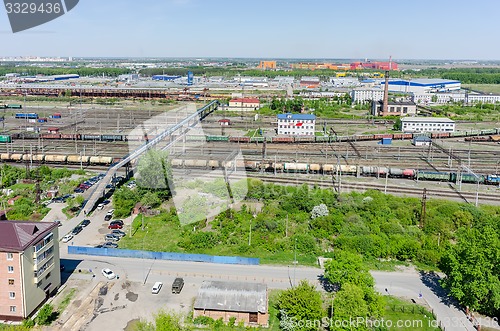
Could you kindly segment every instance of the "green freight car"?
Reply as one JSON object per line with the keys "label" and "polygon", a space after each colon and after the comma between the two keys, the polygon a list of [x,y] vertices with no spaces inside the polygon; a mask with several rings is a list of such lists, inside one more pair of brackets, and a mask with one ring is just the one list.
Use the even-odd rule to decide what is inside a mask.
{"label": "green freight car", "polygon": [[229,137],[227,136],[212,136],[208,135],[207,137],[206,135],[206,141],[209,142],[220,141],[227,142],[229,141]]}
{"label": "green freight car", "polygon": [[[475,183],[479,182],[480,184],[484,184],[485,180],[485,179],[484,175],[478,175],[478,177],[475,176],[475,175],[467,173],[462,173],[461,176],[461,181],[464,183]],[[450,179],[451,182],[456,182],[458,174],[456,173],[452,173]]]}
{"label": "green freight car", "polygon": [[418,171],[417,174],[417,178],[420,179],[427,180],[446,181],[450,181],[450,173],[448,172],[443,172],[423,171]]}
{"label": "green freight car", "polygon": [[11,137],[12,136],[6,135],[0,135],[0,143],[10,143],[12,142]]}

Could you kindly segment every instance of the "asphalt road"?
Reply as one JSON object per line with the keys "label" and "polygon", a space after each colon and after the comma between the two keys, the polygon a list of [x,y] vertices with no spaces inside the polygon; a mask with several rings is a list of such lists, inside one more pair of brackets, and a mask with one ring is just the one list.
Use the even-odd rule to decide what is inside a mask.
{"label": "asphalt road", "polygon": [[473,325],[466,317],[465,313],[460,309],[455,306],[454,302],[447,297],[442,289],[437,282],[439,277],[435,275],[421,275],[415,272],[386,272],[372,271],[371,273],[375,280],[377,290],[382,294],[400,297],[404,297],[415,300],[417,303],[426,304],[430,307],[435,314],[437,320],[443,327],[442,329],[448,331],[470,331],[476,330]]}

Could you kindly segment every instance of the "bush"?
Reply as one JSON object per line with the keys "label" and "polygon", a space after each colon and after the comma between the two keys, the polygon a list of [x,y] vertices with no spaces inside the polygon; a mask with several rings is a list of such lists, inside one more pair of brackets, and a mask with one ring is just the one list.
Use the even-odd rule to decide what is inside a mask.
{"label": "bush", "polygon": [[36,323],[40,325],[49,325],[57,318],[57,314],[54,311],[54,307],[50,304],[45,304],[40,310],[36,318],[35,319]]}

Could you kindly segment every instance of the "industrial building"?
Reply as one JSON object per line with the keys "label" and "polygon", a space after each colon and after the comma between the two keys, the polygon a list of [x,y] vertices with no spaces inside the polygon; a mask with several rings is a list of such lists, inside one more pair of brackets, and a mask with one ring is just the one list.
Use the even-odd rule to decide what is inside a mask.
{"label": "industrial building", "polygon": [[221,318],[225,323],[229,322],[230,318],[235,318],[235,324],[243,323],[246,326],[260,326],[267,327],[269,322],[268,304],[267,285],[256,283],[241,282],[203,281],[196,298],[193,309],[193,318],[204,316],[217,320]]}
{"label": "industrial building", "polygon": [[260,62],[257,68],[267,70],[275,70],[277,67],[277,62],[275,61],[260,61]]}
{"label": "industrial building", "polygon": [[300,83],[300,87],[305,88],[318,88],[320,85],[320,81],[319,77],[315,77],[306,76],[302,77]]}
{"label": "industrial building", "polygon": [[52,294],[57,291],[61,283],[58,232],[58,227],[57,223],[37,222],[5,221],[0,221],[0,320],[14,321],[18,322],[31,316],[46,300]]}
{"label": "industrial building", "polygon": [[384,95],[384,91],[383,88],[356,88],[351,91],[351,96],[352,102],[353,104],[357,103],[357,104],[369,102],[374,101],[378,101],[383,100]]}
{"label": "industrial building", "polygon": [[417,116],[417,107],[415,103],[410,101],[388,101],[387,112],[384,112],[383,101],[372,101],[371,111],[373,116]]}
{"label": "industrial building", "polygon": [[[459,91],[461,88],[461,81],[438,79],[418,79],[410,80],[396,79],[394,80],[389,80],[388,85],[391,92],[415,93],[438,92],[442,92]],[[382,80],[380,83],[381,87],[385,84]]]}
{"label": "industrial building", "polygon": [[405,117],[401,119],[402,131],[408,133],[414,133],[437,132],[455,132],[455,123],[453,120],[446,118],[420,117]]}
{"label": "industrial building", "polygon": [[285,114],[278,114],[277,117],[278,126],[277,131],[278,135],[308,136],[315,136],[315,128],[316,116],[311,114],[295,114],[287,113]]}
{"label": "industrial building", "polygon": [[245,98],[241,97],[243,98],[234,98],[229,101],[229,109],[227,110],[243,111],[247,111],[258,110],[260,107],[260,100],[256,98],[251,98],[249,97]]}
{"label": "industrial building", "polygon": [[163,75],[153,75],[152,78],[152,80],[159,81],[173,81],[177,79],[181,78],[181,76]]}

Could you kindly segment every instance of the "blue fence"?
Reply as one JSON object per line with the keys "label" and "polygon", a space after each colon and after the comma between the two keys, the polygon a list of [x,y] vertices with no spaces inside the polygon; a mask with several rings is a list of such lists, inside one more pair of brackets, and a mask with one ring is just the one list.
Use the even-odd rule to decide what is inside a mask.
{"label": "blue fence", "polygon": [[97,256],[119,257],[136,258],[141,258],[161,260],[181,261],[198,262],[225,264],[256,265],[260,263],[260,258],[250,258],[234,256],[217,256],[201,254],[191,254],[162,252],[157,252],[134,250],[100,248],[77,246],[68,246],[68,254],[90,255]]}

